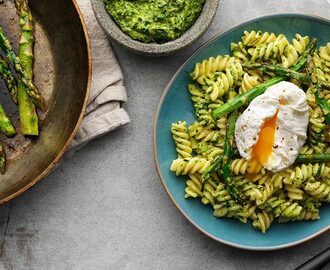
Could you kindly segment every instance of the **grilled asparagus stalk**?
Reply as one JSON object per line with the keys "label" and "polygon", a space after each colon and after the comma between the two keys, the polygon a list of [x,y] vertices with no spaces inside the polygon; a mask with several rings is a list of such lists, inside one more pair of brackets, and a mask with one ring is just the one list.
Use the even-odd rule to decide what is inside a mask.
{"label": "grilled asparagus stalk", "polygon": [[[286,76],[278,76],[280,77],[275,77],[271,79],[266,82],[255,87],[249,91],[237,96],[231,100],[230,100],[223,105],[213,111],[212,116],[216,120],[222,117],[226,114],[234,111],[238,109],[247,103],[251,102],[254,98],[262,94],[266,91],[268,87],[284,80],[288,77]],[[298,59],[294,66],[293,66],[292,70],[297,71],[301,70],[306,64],[308,59],[309,55],[314,52],[317,43],[317,39],[315,37],[303,53]]]}
{"label": "grilled asparagus stalk", "polygon": [[17,56],[14,51],[2,27],[0,25],[0,48],[3,52],[5,55],[7,59],[12,65],[20,78],[22,82],[26,87],[27,93],[31,98],[33,102],[39,109],[43,110],[44,108],[44,101],[37,88],[29,77],[25,69],[23,68],[21,60]]}
{"label": "grilled asparagus stalk", "polygon": [[230,165],[233,152],[234,138],[235,127],[236,121],[238,117],[238,112],[237,110],[230,113],[228,119],[227,129],[224,147],[224,152],[222,160],[222,165],[223,165],[220,171],[227,189],[231,195],[234,200],[240,202],[240,199],[239,192],[236,187],[231,178]]}
{"label": "grilled asparagus stalk", "polygon": [[6,62],[0,55],[0,75],[3,79],[11,95],[12,99],[15,104],[17,104],[18,92],[17,86],[17,82]]}
{"label": "grilled asparagus stalk", "polygon": [[324,153],[320,154],[302,154],[298,155],[297,159],[296,159],[295,163],[309,163],[326,162],[330,162],[330,153]]}
{"label": "grilled asparagus stalk", "polygon": [[0,130],[8,137],[12,137],[16,135],[16,132],[14,127],[12,123],[5,113],[4,109],[0,103]]}
{"label": "grilled asparagus stalk", "polygon": [[[34,23],[33,18],[28,6],[28,0],[16,0],[15,3],[17,11],[20,17],[20,24],[21,34],[19,42],[19,57],[21,61],[22,66],[25,70],[26,74],[31,81],[33,80],[33,56],[34,34]],[[38,122],[38,117],[36,111],[35,105],[33,104],[32,100],[28,94],[28,91],[25,85],[20,81],[18,91],[18,99],[21,131],[23,135],[35,136],[39,135]]]}
{"label": "grilled asparagus stalk", "polygon": [[[277,76],[283,76],[295,79],[303,83],[308,84],[313,84],[317,82],[315,81],[314,81],[313,77],[308,74],[298,72],[290,69],[275,65],[271,64],[257,63],[246,63],[242,65],[242,66],[249,69],[258,69],[267,73],[273,73]],[[318,83],[321,88],[330,89],[330,85],[328,82],[319,80]]]}

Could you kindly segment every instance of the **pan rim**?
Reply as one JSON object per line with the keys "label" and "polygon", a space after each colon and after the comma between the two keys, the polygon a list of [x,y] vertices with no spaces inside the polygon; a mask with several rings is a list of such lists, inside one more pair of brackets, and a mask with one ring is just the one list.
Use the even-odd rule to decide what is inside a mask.
{"label": "pan rim", "polygon": [[87,104],[89,98],[91,86],[92,72],[92,58],[91,45],[89,36],[86,24],[81,11],[76,1],[77,0],[71,0],[72,3],[79,18],[85,38],[87,53],[87,61],[88,67],[87,82],[85,96],[81,112],[73,130],[67,141],[54,159],[38,176],[21,188],[15,192],[11,194],[0,200],[0,205],[8,202],[12,200],[20,195],[29,189],[37,183],[46,177],[60,161],[64,154],[68,149],[80,126],[82,122],[84,114],[86,110]]}

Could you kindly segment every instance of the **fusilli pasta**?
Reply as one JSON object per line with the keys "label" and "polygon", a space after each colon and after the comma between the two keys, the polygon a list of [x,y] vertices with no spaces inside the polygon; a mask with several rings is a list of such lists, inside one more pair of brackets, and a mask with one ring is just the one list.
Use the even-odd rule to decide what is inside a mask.
{"label": "fusilli pasta", "polygon": [[[169,169],[178,175],[186,176],[185,198],[195,198],[200,199],[202,203],[213,207],[213,216],[218,217],[236,218],[245,223],[250,219],[253,227],[265,233],[275,219],[281,222],[309,220],[316,220],[320,218],[319,209],[323,203],[330,203],[330,163],[318,162],[295,164],[275,173],[265,170],[262,165],[252,160],[248,161],[238,156],[231,159],[230,166],[230,180],[239,193],[241,201],[232,199],[230,187],[226,185],[218,172],[214,172],[205,179],[203,173],[224,156],[224,143],[228,126],[227,115],[215,121],[211,113],[236,95],[245,93],[272,78],[272,73],[268,74],[262,69],[246,69],[250,62],[265,63],[270,63],[287,68],[292,67],[299,57],[306,49],[310,41],[308,36],[295,35],[291,43],[284,34],[258,31],[245,31],[240,41],[230,43],[231,55],[222,55],[212,56],[196,64],[190,75],[192,82],[187,86],[195,109],[196,120],[188,126],[186,122],[180,121],[172,124],[171,130],[178,155],[173,161]],[[313,87],[306,87],[306,83],[291,79],[301,88],[305,87],[309,114],[309,124],[306,144],[300,149],[300,154],[309,155],[328,152],[330,148],[330,129],[325,120],[325,113],[318,103],[315,97],[315,91]],[[330,43],[318,48],[312,55],[315,67],[313,75],[320,81],[330,82]],[[330,90],[321,88],[320,96],[330,104]]]}

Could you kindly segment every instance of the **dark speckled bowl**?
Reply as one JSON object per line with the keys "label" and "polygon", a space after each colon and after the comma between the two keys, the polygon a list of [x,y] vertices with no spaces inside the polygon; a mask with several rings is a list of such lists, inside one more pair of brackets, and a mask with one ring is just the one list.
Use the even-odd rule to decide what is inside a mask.
{"label": "dark speckled bowl", "polygon": [[151,43],[146,44],[132,39],[127,35],[121,31],[117,25],[106,11],[102,0],[91,0],[94,12],[99,23],[110,38],[120,44],[124,47],[136,53],[151,56],[163,56],[175,53],[182,49],[186,48],[203,35],[211,23],[216,13],[220,0],[206,0],[203,10],[193,26],[189,29],[180,37],[178,39],[161,44]]}

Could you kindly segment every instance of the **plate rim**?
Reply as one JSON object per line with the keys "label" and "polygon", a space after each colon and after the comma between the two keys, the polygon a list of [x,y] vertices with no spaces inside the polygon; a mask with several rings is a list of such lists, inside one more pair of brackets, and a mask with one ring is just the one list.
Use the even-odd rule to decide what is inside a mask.
{"label": "plate rim", "polygon": [[252,19],[250,19],[235,25],[227,30],[217,32],[215,35],[206,41],[194,51],[175,73],[167,85],[159,101],[157,108],[153,125],[153,134],[152,138],[153,144],[154,162],[156,166],[158,176],[168,196],[179,212],[200,232],[212,239],[223,244],[233,247],[245,250],[262,251],[280,250],[298,245],[308,241],[330,230],[330,224],[324,228],[308,236],[296,241],[285,244],[262,247],[264,246],[252,246],[243,244],[239,244],[228,241],[215,236],[208,232],[191,219],[189,216],[176,201],[166,184],[165,179],[162,178],[158,157],[158,147],[156,142],[157,136],[157,127],[162,106],[163,108],[164,101],[171,87],[178,76],[192,59],[215,40],[236,30],[248,24],[261,20],[281,17],[286,18],[284,17],[306,18],[325,22],[330,25],[330,19],[318,15],[299,13],[276,13],[274,14],[265,15]]}

